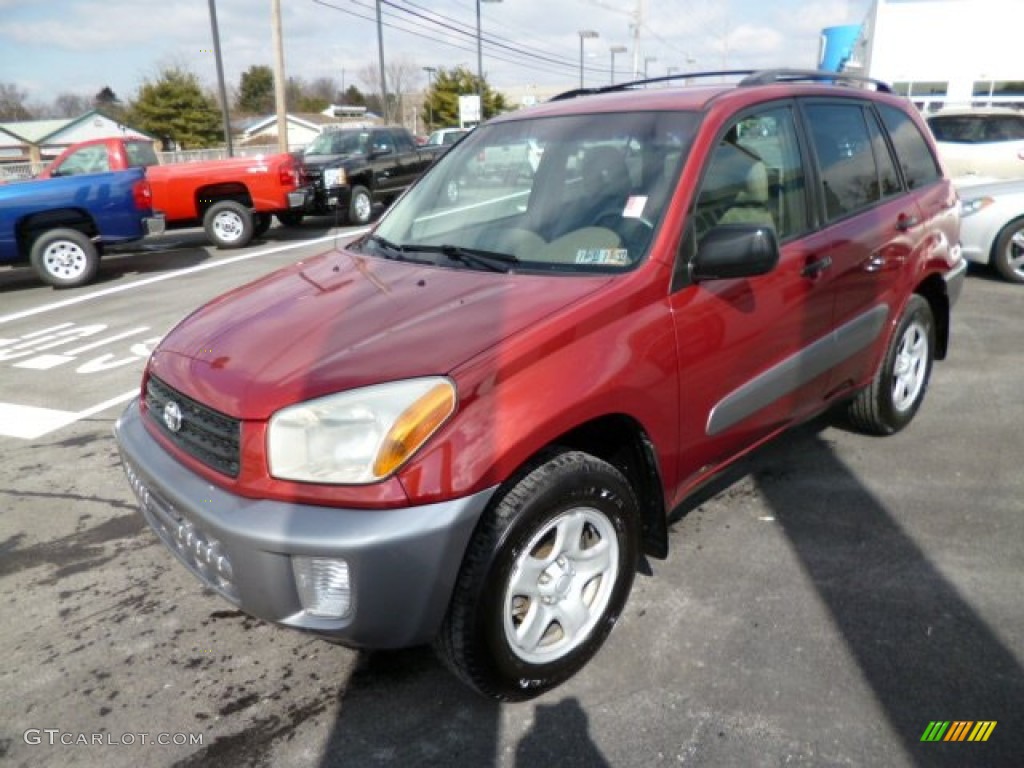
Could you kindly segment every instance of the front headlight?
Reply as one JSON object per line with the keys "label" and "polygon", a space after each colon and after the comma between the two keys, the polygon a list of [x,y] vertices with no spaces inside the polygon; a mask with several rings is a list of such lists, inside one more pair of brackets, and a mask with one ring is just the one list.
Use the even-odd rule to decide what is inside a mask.
{"label": "front headlight", "polygon": [[275,478],[306,482],[333,484],[370,484],[384,479],[407,461],[454,412],[456,403],[455,385],[444,377],[429,377],[384,384],[327,396],[282,409],[271,417],[268,432],[268,457],[270,473]]}
{"label": "front headlight", "polygon": [[994,198],[988,197],[979,197],[975,198],[962,199],[960,205],[960,212],[962,217],[970,216],[982,210],[995,202]]}

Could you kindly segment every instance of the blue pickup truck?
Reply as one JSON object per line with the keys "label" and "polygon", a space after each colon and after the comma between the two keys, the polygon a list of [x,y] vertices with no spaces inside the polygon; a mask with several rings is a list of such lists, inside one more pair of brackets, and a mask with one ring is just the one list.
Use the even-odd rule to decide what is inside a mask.
{"label": "blue pickup truck", "polygon": [[124,171],[0,184],[0,264],[29,262],[43,281],[57,288],[66,288],[86,284],[95,277],[103,247],[109,244],[128,242],[165,231],[163,214],[152,210],[152,194],[143,169],[134,168]]}

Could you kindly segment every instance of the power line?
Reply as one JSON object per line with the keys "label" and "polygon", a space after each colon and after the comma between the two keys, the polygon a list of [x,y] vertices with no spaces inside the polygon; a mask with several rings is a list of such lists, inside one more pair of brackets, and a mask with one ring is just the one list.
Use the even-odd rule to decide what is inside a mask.
{"label": "power line", "polygon": [[[440,27],[476,41],[475,28],[472,32],[458,29],[459,22],[449,18],[450,23],[441,22],[397,6],[393,3],[383,0],[382,4],[402,12],[426,20],[430,25],[401,17],[390,11],[385,14],[391,21],[382,21],[382,25],[390,29],[469,53],[475,52],[475,48],[465,46],[445,37],[440,38],[430,27]],[[493,39],[486,37],[481,38],[489,47],[489,58],[519,67],[551,74],[564,75],[578,71],[578,65],[568,59],[560,60],[550,55],[538,55],[500,43],[495,43]],[[314,3],[375,24],[376,17],[363,15],[349,8],[343,7],[324,0],[313,0]],[[375,9],[371,6],[358,0],[351,0],[351,4],[368,11]],[[550,66],[544,66],[535,60],[546,62]],[[604,70],[588,68],[595,72]]]}

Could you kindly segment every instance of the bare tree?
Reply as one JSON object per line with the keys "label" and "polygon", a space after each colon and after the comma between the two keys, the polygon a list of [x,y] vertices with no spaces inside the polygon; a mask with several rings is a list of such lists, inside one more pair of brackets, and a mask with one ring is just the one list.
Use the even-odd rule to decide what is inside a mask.
{"label": "bare tree", "polygon": [[[417,88],[423,73],[415,62],[407,57],[393,59],[385,65],[389,106],[392,119],[401,122],[404,115],[404,99],[410,89]],[[379,94],[380,84],[379,68],[373,64],[368,64],[358,69],[356,75],[358,80],[365,86],[369,103],[375,102],[382,107]]]}
{"label": "bare tree", "polygon": [[70,118],[77,117],[89,111],[93,106],[93,101],[88,97],[73,93],[67,92],[61,92],[55,99],[51,111],[54,117],[63,118]]}
{"label": "bare tree", "polygon": [[308,86],[307,91],[308,95],[315,98],[321,99],[330,103],[334,103],[338,101],[340,96],[340,90],[337,82],[334,78],[328,77],[321,77],[313,80]]}
{"label": "bare tree", "polygon": [[14,84],[0,83],[0,119],[7,120],[27,120],[33,117],[26,104],[27,93],[21,90]]}

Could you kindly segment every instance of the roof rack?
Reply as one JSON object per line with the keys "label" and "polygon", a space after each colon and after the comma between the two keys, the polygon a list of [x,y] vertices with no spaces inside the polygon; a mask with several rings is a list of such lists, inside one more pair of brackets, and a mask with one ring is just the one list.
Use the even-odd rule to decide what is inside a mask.
{"label": "roof rack", "polygon": [[737,86],[754,86],[785,82],[829,82],[850,85],[873,85],[877,92],[892,93],[891,87],[883,81],[849,73],[818,70],[792,69],[781,68],[766,70],[722,70],[682,73],[630,81],[601,87],[575,89],[561,93],[553,97],[551,101],[565,100],[582,96],[624,91],[645,85],[682,80],[687,81],[703,78],[720,77],[742,77]]}
{"label": "roof rack", "polygon": [[551,101],[555,101],[590,95],[628,90],[637,86],[680,80],[689,80],[701,78],[730,76],[734,77],[756,75],[756,70],[745,70],[721,70],[669,75],[624,82],[595,88],[584,88],[567,91],[552,97]]}
{"label": "roof rack", "polygon": [[781,82],[829,82],[841,84],[872,85],[877,92],[892,93],[891,86],[883,81],[852,73],[802,69],[783,69],[764,70],[751,74],[740,81],[739,86],[748,86],[763,85]]}

